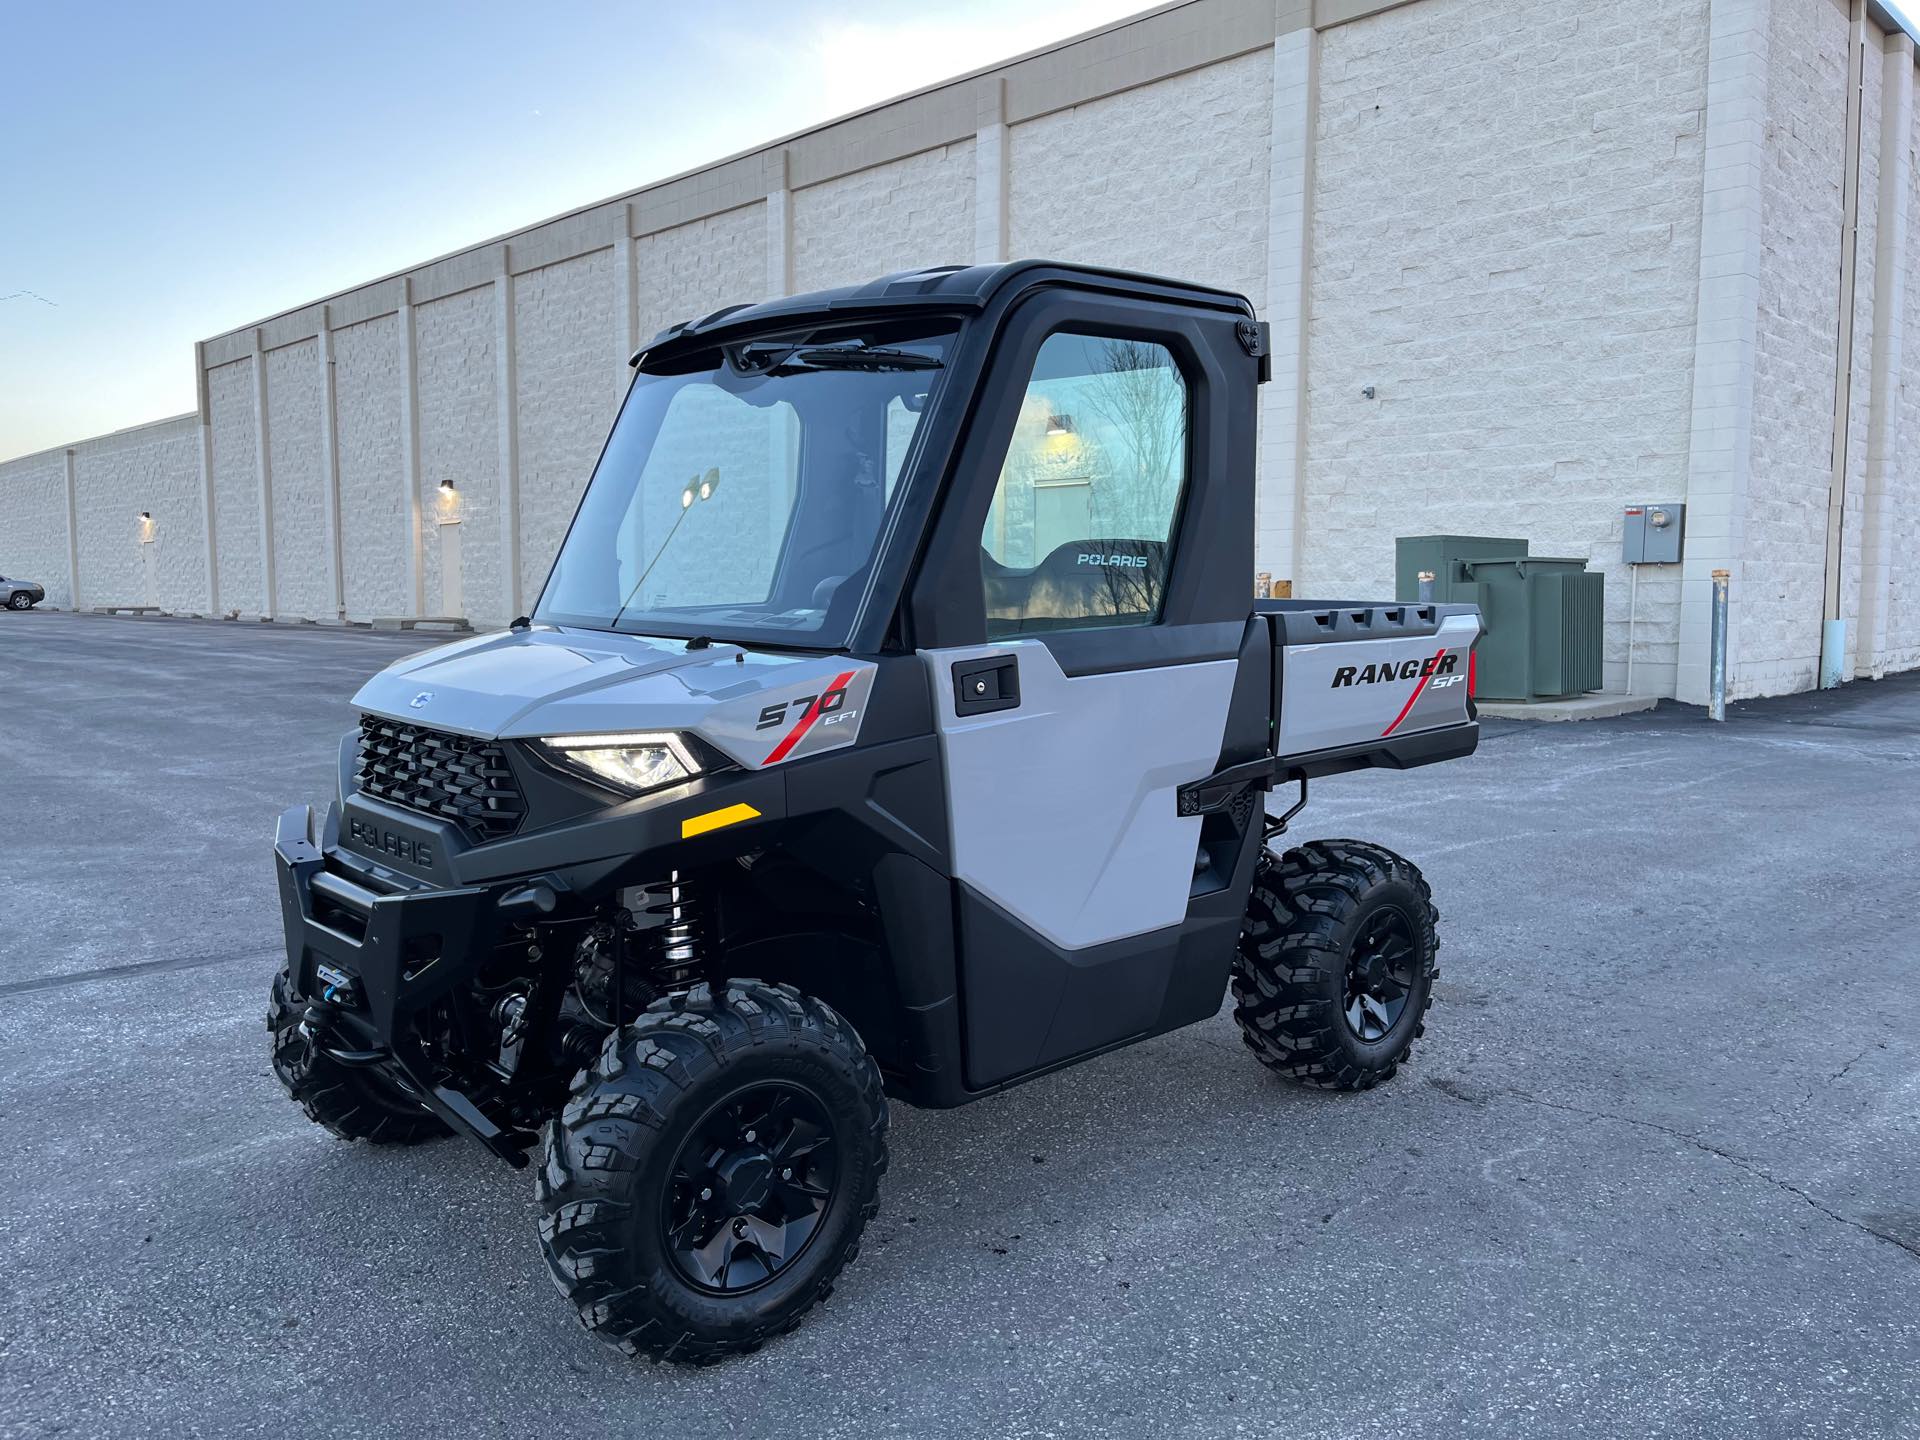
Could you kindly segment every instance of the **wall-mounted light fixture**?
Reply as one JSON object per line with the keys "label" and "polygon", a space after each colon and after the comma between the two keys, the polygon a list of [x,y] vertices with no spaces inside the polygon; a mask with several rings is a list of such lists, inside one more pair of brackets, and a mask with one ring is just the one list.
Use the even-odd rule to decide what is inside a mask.
{"label": "wall-mounted light fixture", "polygon": [[1055,413],[1048,416],[1045,433],[1049,436],[1063,436],[1075,433],[1075,425],[1072,415]]}
{"label": "wall-mounted light fixture", "polygon": [[438,490],[443,498],[452,498],[456,493],[455,481],[449,477],[439,483]]}
{"label": "wall-mounted light fixture", "polygon": [[695,477],[682,492],[681,501],[683,511],[689,509],[697,501],[704,501],[710,498],[718,487],[720,477],[718,467],[709,469],[704,475]]}
{"label": "wall-mounted light fixture", "polygon": [[142,523],[151,523],[152,517],[150,512],[144,510],[138,513],[137,519]]}

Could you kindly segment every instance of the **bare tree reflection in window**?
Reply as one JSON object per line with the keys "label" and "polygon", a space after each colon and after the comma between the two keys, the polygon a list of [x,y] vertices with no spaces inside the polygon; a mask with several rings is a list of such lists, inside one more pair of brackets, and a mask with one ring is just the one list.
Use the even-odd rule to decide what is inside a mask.
{"label": "bare tree reflection in window", "polygon": [[1186,469],[1187,395],[1183,379],[1166,348],[1149,342],[1116,339],[1103,341],[1099,353],[1100,367],[1083,390],[1082,401],[1104,422],[1112,443],[1095,475],[1091,510],[1100,540],[1132,543],[1107,545],[1109,560],[1142,559],[1144,564],[1109,564],[1102,568],[1110,615],[1158,615],[1164,595],[1169,518]]}

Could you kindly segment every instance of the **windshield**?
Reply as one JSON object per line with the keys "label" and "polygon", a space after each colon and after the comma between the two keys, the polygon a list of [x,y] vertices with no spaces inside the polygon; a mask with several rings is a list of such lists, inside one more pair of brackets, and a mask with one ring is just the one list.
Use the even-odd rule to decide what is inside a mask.
{"label": "windshield", "polygon": [[897,333],[897,326],[881,331],[825,331],[755,340],[701,356],[680,373],[641,373],[632,386],[534,614],[542,622],[673,636],[698,636],[830,648],[845,643],[887,508],[940,373],[950,334]]}

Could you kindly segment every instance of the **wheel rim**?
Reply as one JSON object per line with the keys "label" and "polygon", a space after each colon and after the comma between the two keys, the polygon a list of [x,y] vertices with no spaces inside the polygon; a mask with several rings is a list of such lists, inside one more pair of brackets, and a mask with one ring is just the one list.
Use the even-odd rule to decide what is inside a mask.
{"label": "wheel rim", "polygon": [[838,1174],[831,1120],[824,1104],[810,1090],[784,1082],[766,1082],[737,1091],[711,1108],[683,1141],[674,1161],[663,1213],[668,1252],[678,1272],[695,1287],[714,1294],[739,1294],[769,1283],[790,1268],[818,1235],[834,1196]]}
{"label": "wheel rim", "polygon": [[1351,953],[1347,971],[1343,1011],[1350,1031],[1363,1042],[1373,1043],[1385,1039],[1399,1023],[1407,1007],[1416,978],[1417,950],[1413,926],[1405,913],[1396,906],[1384,906],[1363,921]]}

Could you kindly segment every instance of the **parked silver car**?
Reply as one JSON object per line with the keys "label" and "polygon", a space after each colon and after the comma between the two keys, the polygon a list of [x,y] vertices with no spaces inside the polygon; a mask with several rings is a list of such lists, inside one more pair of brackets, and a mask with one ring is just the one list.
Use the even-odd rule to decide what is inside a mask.
{"label": "parked silver car", "polygon": [[45,599],[45,592],[42,586],[33,582],[0,576],[0,603],[9,609],[21,611],[28,610]]}

